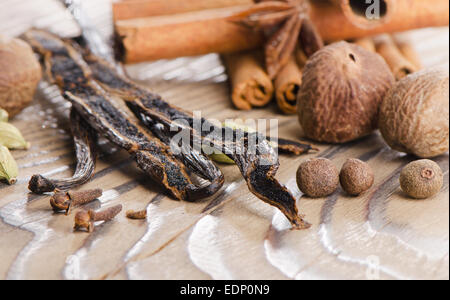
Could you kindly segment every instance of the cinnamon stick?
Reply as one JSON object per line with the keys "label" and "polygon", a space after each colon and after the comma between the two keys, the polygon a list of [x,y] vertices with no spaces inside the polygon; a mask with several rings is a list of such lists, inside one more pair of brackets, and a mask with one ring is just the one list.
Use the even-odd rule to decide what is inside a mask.
{"label": "cinnamon stick", "polygon": [[311,18],[324,39],[328,41],[332,41],[359,38],[385,33],[391,33],[427,27],[447,26],[449,23],[449,2],[445,0],[394,0],[389,2],[395,3],[395,7],[387,20],[375,26],[371,26],[367,28],[355,25],[342,11],[340,7],[336,5],[331,5],[324,1],[311,1]]}
{"label": "cinnamon stick", "polygon": [[228,17],[243,9],[242,5],[237,7],[212,9],[171,15],[128,20],[120,20],[115,22],[116,37],[119,44],[119,56],[123,62],[130,63],[174,57],[199,55],[216,52],[221,53],[230,53],[253,48],[263,43],[264,39],[262,33],[256,33],[250,29],[228,21]]}
{"label": "cinnamon stick", "polygon": [[389,66],[393,73],[396,79],[399,80],[417,71],[417,67],[413,65],[410,61],[403,56],[399,49],[394,42],[392,38],[388,35],[384,35],[377,37],[375,41],[377,53],[381,55]]}
{"label": "cinnamon stick", "polygon": [[396,0],[361,1],[341,0],[331,0],[331,2],[340,7],[343,13],[348,20],[353,24],[358,27],[366,29],[372,28],[378,26],[391,20],[395,12],[396,8]]}
{"label": "cinnamon stick", "polygon": [[295,114],[297,111],[297,96],[301,86],[302,78],[302,73],[299,66],[296,61],[296,57],[292,56],[289,61],[281,70],[278,74],[274,81],[275,93],[277,104],[281,111],[286,114]]}
{"label": "cinnamon stick", "polygon": [[421,69],[423,67],[422,64],[421,60],[418,54],[412,45],[407,39],[396,37],[394,37],[394,41],[399,50],[404,57],[414,65],[417,69]]}
{"label": "cinnamon stick", "polygon": [[262,61],[263,61],[261,53],[252,51],[253,52],[248,52],[229,54],[222,56],[228,74],[232,92],[231,94],[232,101],[236,108],[243,110],[250,110],[253,106],[258,107],[262,107],[269,103],[273,96],[274,89],[272,82],[264,69]]}
{"label": "cinnamon stick", "polygon": [[295,49],[295,53],[296,61],[299,67],[302,69],[306,63],[308,59],[308,58],[304,52],[300,47],[298,47]]}
{"label": "cinnamon stick", "polygon": [[359,46],[364,48],[369,51],[374,52],[376,52],[376,49],[375,44],[372,38],[367,37],[367,38],[356,39],[353,43]]}
{"label": "cinnamon stick", "polygon": [[[248,6],[236,6],[217,9],[210,9],[193,12],[160,16],[156,16],[139,19],[119,20],[115,21],[115,28],[122,53],[123,62],[135,62],[191,55],[198,55],[212,52],[225,53],[240,51],[260,47],[264,40],[261,34],[256,33],[248,28],[227,21],[227,17],[248,9]],[[445,0],[396,0],[392,14],[386,22],[370,28],[362,28],[352,23],[342,11],[340,7],[325,1],[311,1],[310,17],[324,39],[329,41],[360,38],[385,33],[389,33],[425,27],[445,26],[449,24],[449,2]],[[128,16],[141,18],[142,14]]]}
{"label": "cinnamon stick", "polygon": [[153,16],[182,13],[215,8],[245,5],[249,5],[253,3],[253,0],[187,0],[189,1],[181,0],[128,0],[126,1],[113,2],[112,7],[113,17],[114,21]]}

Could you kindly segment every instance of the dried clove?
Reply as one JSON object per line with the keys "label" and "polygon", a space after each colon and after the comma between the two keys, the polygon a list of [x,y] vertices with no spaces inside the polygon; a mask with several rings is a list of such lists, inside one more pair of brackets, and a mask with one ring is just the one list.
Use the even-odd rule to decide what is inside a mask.
{"label": "dried clove", "polygon": [[122,209],[122,205],[118,205],[114,206],[99,212],[96,212],[92,210],[87,211],[83,210],[77,212],[74,219],[75,224],[74,225],[74,230],[79,230],[83,229],[89,232],[93,231],[95,226],[93,222],[102,221],[109,221],[113,219],[116,215],[120,213]]}
{"label": "dried clove", "polygon": [[144,210],[136,211],[132,210],[128,210],[126,213],[126,217],[132,219],[146,219],[147,217],[147,211],[145,208]]}
{"label": "dried clove", "polygon": [[93,201],[98,198],[102,196],[102,189],[95,189],[80,191],[68,191],[66,192],[56,189],[53,195],[50,199],[50,204],[55,212],[60,211],[65,211],[65,215],[68,215],[73,207],[77,207],[88,203]]}

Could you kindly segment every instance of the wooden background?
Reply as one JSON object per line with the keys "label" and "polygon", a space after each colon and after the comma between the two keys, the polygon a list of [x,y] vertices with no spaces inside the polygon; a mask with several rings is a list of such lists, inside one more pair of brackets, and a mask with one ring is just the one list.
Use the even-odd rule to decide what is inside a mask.
{"label": "wooden background", "polygon": [[[74,157],[67,117],[69,104],[62,99],[55,88],[42,83],[33,103],[12,121],[32,144],[30,150],[12,152],[20,167],[19,181],[13,187],[0,182],[0,279],[94,279],[98,278],[143,279],[449,279],[449,163],[447,155],[435,159],[445,172],[445,185],[440,194],[431,199],[418,201],[406,198],[399,188],[398,179],[401,168],[414,158],[390,150],[377,133],[359,141],[340,146],[318,145],[320,152],[299,157],[282,157],[278,178],[290,188],[299,199],[298,208],[314,226],[307,231],[290,231],[288,222],[280,212],[251,195],[235,166],[223,166],[226,182],[222,190],[213,197],[197,203],[179,202],[166,197],[158,186],[148,181],[128,155],[104,142],[94,179],[83,188],[103,187],[105,195],[90,207],[106,207],[121,203],[125,209],[148,209],[148,220],[127,220],[122,212],[114,221],[98,226],[93,234],[72,231],[73,216],[55,215],[50,208],[47,196],[39,196],[28,193],[27,183],[31,175],[38,173],[56,177],[70,176],[74,166]],[[170,102],[191,110],[201,110],[204,116],[222,120],[226,118],[278,118],[280,127],[280,136],[297,139],[303,136],[295,116],[281,116],[274,105],[248,113],[235,110],[231,106],[223,67],[215,54],[194,58],[183,58],[129,66],[128,71],[132,77],[163,95]],[[325,199],[310,199],[302,196],[295,184],[296,167],[304,160],[314,156],[329,157],[339,168],[348,157],[357,157],[368,162],[377,174],[374,187],[361,197],[351,198],[339,191]],[[0,34],[18,35],[31,26],[43,27],[68,36],[77,34],[77,28],[58,1],[46,0],[25,1],[17,0],[0,0]],[[448,28],[422,30],[409,33],[426,66],[449,65],[449,47]],[[109,34],[111,29],[109,0],[85,1],[92,18],[102,33]]]}

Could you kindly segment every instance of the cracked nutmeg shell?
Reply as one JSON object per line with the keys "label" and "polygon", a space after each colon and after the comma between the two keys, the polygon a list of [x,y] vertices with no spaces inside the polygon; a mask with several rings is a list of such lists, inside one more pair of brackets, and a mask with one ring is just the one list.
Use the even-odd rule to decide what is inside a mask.
{"label": "cracked nutmeg shell", "polygon": [[448,151],[449,147],[449,71],[442,68],[435,69],[426,69],[410,75],[397,82],[392,88],[382,103],[380,108],[379,123],[380,130],[384,139],[389,146],[395,150],[411,154],[421,158],[428,158],[438,156]]}
{"label": "cracked nutmeg shell", "polygon": [[37,85],[41,78],[41,67],[30,46],[25,42],[19,39],[14,38],[10,38],[0,35],[0,107],[8,112],[10,117],[13,117],[17,114],[32,101]]}
{"label": "cracked nutmeg shell", "polygon": [[302,85],[298,98],[298,109],[299,121],[307,137],[320,142],[337,143],[343,143],[354,140],[367,135],[377,128],[379,105],[394,82],[394,78],[389,68],[383,59],[377,54],[369,51],[359,46],[345,42],[338,42],[325,47],[314,54],[307,63],[303,71]]}

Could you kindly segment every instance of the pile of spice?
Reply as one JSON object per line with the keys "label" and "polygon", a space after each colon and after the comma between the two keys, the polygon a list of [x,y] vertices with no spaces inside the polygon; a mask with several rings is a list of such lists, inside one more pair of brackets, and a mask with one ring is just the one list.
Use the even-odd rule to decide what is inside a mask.
{"label": "pile of spice", "polygon": [[280,110],[286,114],[296,114],[297,98],[302,80],[302,74],[307,58],[323,46],[322,38],[328,43],[343,40],[352,41],[382,55],[394,73],[396,80],[416,71],[420,66],[417,56],[407,41],[400,41],[388,35],[381,36],[374,39],[366,38],[382,33],[390,33],[418,28],[448,25],[448,1],[434,0],[430,3],[418,0],[381,1],[380,16],[368,19],[365,15],[364,11],[371,11],[371,4],[364,4],[359,1],[338,0],[320,1],[294,0],[277,1],[257,0],[217,0],[213,1],[197,0],[190,1],[188,5],[180,4],[179,0],[155,1],[144,0],[139,2],[121,1],[112,4],[117,45],[122,61],[128,63],[184,56],[198,55],[215,52],[221,53],[229,76],[232,103],[237,109],[248,110],[254,107],[264,107],[274,98]]}
{"label": "pile of spice", "polygon": [[370,166],[366,163],[358,159],[348,159],[344,164],[339,172],[331,160],[324,158],[312,158],[302,163],[297,170],[297,183],[300,190],[306,195],[313,198],[317,198],[329,196],[336,191],[340,182],[344,191],[353,196],[358,196],[371,188],[374,182],[374,173]]}
{"label": "pile of spice", "polygon": [[[114,1],[113,8],[117,54],[125,63],[215,52],[221,53],[229,75],[233,102],[238,109],[266,106],[274,96],[283,113],[297,114],[305,135],[315,141],[338,144],[355,140],[370,134],[379,128],[386,142],[394,149],[424,158],[434,157],[448,152],[448,70],[423,70],[410,44],[389,33],[421,27],[448,25],[448,1],[433,0],[434,9],[426,9],[431,3],[417,0],[382,1],[385,6],[380,19],[373,22],[356,15],[365,6],[351,7],[357,2],[341,0],[317,1],[295,0],[278,1],[224,0],[191,0],[187,6],[176,0]],[[176,199],[193,201],[213,195],[222,187],[224,180],[222,172],[205,153],[190,145],[182,145],[188,149],[175,155],[170,149],[172,136],[185,129],[194,139],[210,145],[217,151],[216,160],[236,163],[251,193],[263,201],[278,208],[290,222],[293,229],[304,229],[310,226],[298,212],[294,195],[274,177],[280,164],[274,148],[290,154],[300,155],[315,149],[308,144],[280,139],[273,145],[268,138],[253,130],[233,125],[218,126],[204,119],[198,120],[190,113],[166,102],[158,95],[136,84],[125,75],[121,65],[114,60],[111,49],[100,51],[98,38],[91,28],[82,28],[83,35],[75,41],[61,38],[47,31],[31,29],[22,36],[40,57],[51,82],[57,85],[65,99],[73,104],[70,115],[77,160],[76,170],[71,178],[53,179],[34,174],[29,183],[29,189],[36,193],[54,192],[50,202],[54,210],[70,213],[70,209],[91,202],[101,195],[100,189],[72,193],[71,189],[88,181],[95,170],[97,133],[130,154],[144,172],[161,185]],[[340,184],[347,195],[358,196],[369,190],[374,182],[374,172],[367,163],[350,157],[339,171],[328,159],[316,158],[302,162],[297,173],[297,182],[301,191],[311,197],[325,197],[335,192]],[[442,187],[442,170],[431,161],[421,160],[405,167],[400,177],[400,186],[409,197],[424,198],[434,196]],[[74,228],[92,231],[96,221],[109,221],[122,211],[122,206],[118,205],[99,212],[82,210],[76,213]],[[114,104],[112,96],[122,100],[139,121],[131,118]],[[146,219],[146,211],[127,211],[127,217],[134,219]],[[257,140],[257,153],[250,152],[248,142],[251,138]],[[194,125],[197,121],[206,124],[205,129],[197,130]],[[82,18],[84,14],[79,13],[74,17]],[[244,151],[236,154],[236,147]],[[186,123],[175,122],[181,119]]]}
{"label": "pile of spice", "polygon": [[[79,139],[79,147],[84,151],[77,151],[77,168],[73,178],[62,180],[52,180],[39,175],[33,176],[29,183],[29,189],[36,193],[42,193],[57,188],[67,189],[80,184],[91,175],[95,147],[90,146],[93,142],[88,134],[91,130],[106,137],[111,142],[127,151],[136,161],[139,167],[156,182],[160,183],[176,199],[193,201],[213,195],[222,187],[224,180],[222,172],[205,154],[200,152],[190,145],[183,145],[186,149],[175,155],[170,148],[171,138],[182,130],[187,130],[198,140],[213,147],[225,154],[236,163],[248,185],[250,191],[263,201],[280,209],[292,224],[293,228],[302,229],[310,226],[298,213],[295,198],[289,190],[274,178],[279,165],[278,156],[269,143],[268,138],[256,132],[244,132],[239,129],[217,126],[204,119],[196,120],[191,114],[164,101],[161,97],[134,83],[121,72],[120,65],[116,65],[92,53],[81,44],[66,40],[43,30],[31,29],[22,36],[41,58],[50,80],[58,86],[66,99],[72,103],[73,119],[79,114],[87,123],[82,130],[79,118],[73,139]],[[313,148],[309,145],[287,140],[283,140],[276,145],[282,151],[298,155],[307,152]],[[116,96],[123,101],[141,122],[137,122],[117,108],[112,100],[112,96]],[[248,140],[256,140],[257,152],[251,150]],[[207,125],[197,132],[194,125],[197,122]],[[186,125],[175,121],[184,119]],[[236,148],[244,150],[238,152]]]}
{"label": "pile of spice", "polygon": [[[124,1],[113,4],[115,30],[123,61],[132,62],[215,52],[220,53],[229,76],[232,102],[237,109],[248,110],[254,107],[265,107],[274,97],[282,113],[297,114],[305,136],[315,141],[331,143],[346,143],[370,134],[379,128],[387,143],[394,149],[421,157],[434,157],[448,152],[448,102],[448,72],[441,70],[423,70],[420,60],[409,41],[391,33],[417,28],[448,25],[448,1],[436,0],[426,3],[422,1],[382,1],[377,18],[368,18],[366,14],[371,5],[347,0],[313,1],[292,0],[280,1],[236,1],[231,5],[225,5],[225,1],[213,1],[206,7],[203,0],[195,0],[190,7],[177,8],[173,0],[166,7],[155,1],[148,1],[137,9],[137,5]],[[339,174],[331,163],[320,160],[307,162],[298,169],[299,186],[307,194],[324,196],[336,190],[339,181],[345,191],[351,195],[359,195],[373,184],[374,176],[367,164],[355,159],[349,159]],[[171,52],[162,52],[158,46],[143,41],[159,32],[164,32],[164,41]],[[309,171],[316,172],[311,183],[320,178],[324,187],[312,187],[307,181]],[[423,110],[424,105],[428,107],[439,107],[439,110]],[[196,36],[195,40],[183,38],[192,34]],[[225,161],[220,154],[216,159]],[[322,164],[326,171],[320,172]]]}

